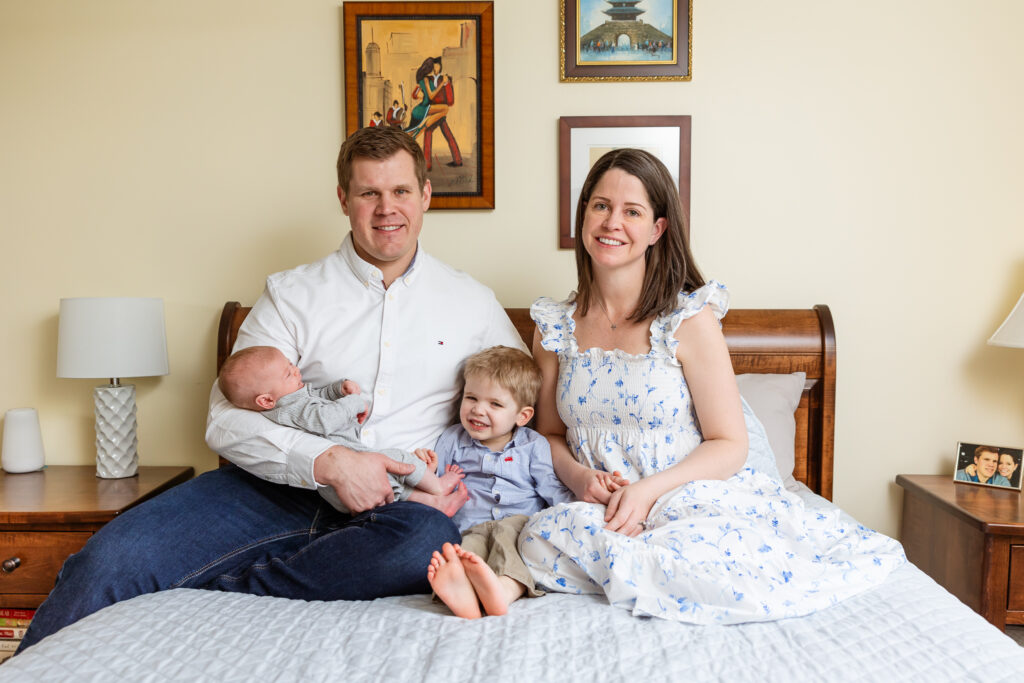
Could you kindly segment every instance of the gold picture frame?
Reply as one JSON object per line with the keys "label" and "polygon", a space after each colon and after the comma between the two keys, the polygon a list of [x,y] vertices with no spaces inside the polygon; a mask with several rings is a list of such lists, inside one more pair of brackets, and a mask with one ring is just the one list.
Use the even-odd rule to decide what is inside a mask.
{"label": "gold picture frame", "polygon": [[560,0],[560,79],[564,82],[638,81],[690,81],[692,77],[692,0]]}

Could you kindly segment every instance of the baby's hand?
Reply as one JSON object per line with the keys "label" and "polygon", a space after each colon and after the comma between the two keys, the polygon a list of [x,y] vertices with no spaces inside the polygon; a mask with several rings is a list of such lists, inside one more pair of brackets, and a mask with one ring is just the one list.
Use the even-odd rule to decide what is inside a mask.
{"label": "baby's hand", "polygon": [[434,451],[424,448],[419,448],[414,451],[414,455],[426,463],[431,470],[436,470],[438,459],[438,457]]}
{"label": "baby's hand", "polygon": [[355,381],[346,379],[340,384],[340,390],[342,395],[361,394],[361,389]]}
{"label": "baby's hand", "polygon": [[366,408],[361,412],[356,415],[357,423],[361,425],[364,423],[368,416],[369,405],[366,403]]}
{"label": "baby's hand", "polygon": [[976,475],[977,468],[974,464],[970,464],[964,469],[967,475],[972,477]]}

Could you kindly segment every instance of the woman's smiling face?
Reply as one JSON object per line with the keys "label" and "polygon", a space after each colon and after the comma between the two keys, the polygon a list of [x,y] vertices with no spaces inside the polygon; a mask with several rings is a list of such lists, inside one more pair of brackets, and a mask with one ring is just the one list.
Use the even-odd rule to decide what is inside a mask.
{"label": "woman's smiling face", "polygon": [[1008,453],[1001,453],[999,457],[998,473],[1009,480],[1018,466],[1012,455]]}
{"label": "woman's smiling face", "polygon": [[656,242],[664,232],[666,222],[665,218],[656,218],[646,190],[640,179],[614,166],[606,172],[595,185],[585,209],[582,236],[586,250],[593,260],[595,266],[606,266],[611,267],[633,263],[643,258],[648,247]]}

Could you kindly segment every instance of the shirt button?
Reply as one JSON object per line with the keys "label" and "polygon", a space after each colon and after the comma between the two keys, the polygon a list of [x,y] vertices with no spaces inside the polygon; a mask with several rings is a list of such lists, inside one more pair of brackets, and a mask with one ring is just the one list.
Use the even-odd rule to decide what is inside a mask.
{"label": "shirt button", "polygon": [[496,519],[499,517],[500,513],[500,509],[497,507],[493,507],[491,511],[492,512],[492,516]]}
{"label": "shirt button", "polygon": [[384,388],[379,388],[377,392],[379,394],[377,395],[383,396],[387,393],[386,392]]}
{"label": "shirt button", "polygon": [[385,347],[390,347],[391,345],[390,341],[385,341],[384,344]]}
{"label": "shirt button", "polygon": [[500,503],[501,497],[501,496],[500,492],[496,492],[495,495],[495,501]]}

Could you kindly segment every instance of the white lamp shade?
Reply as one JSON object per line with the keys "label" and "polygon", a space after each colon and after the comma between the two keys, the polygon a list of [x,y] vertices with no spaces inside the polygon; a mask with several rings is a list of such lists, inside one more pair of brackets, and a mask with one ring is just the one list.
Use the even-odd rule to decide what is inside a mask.
{"label": "white lamp shade", "polygon": [[67,378],[115,378],[165,375],[169,372],[165,329],[163,300],[157,298],[99,297],[61,298],[59,320],[57,376]]}
{"label": "white lamp shade", "polygon": [[1024,295],[1023,293],[1017,303],[1009,315],[988,341],[988,344],[1007,347],[1024,348]]}

